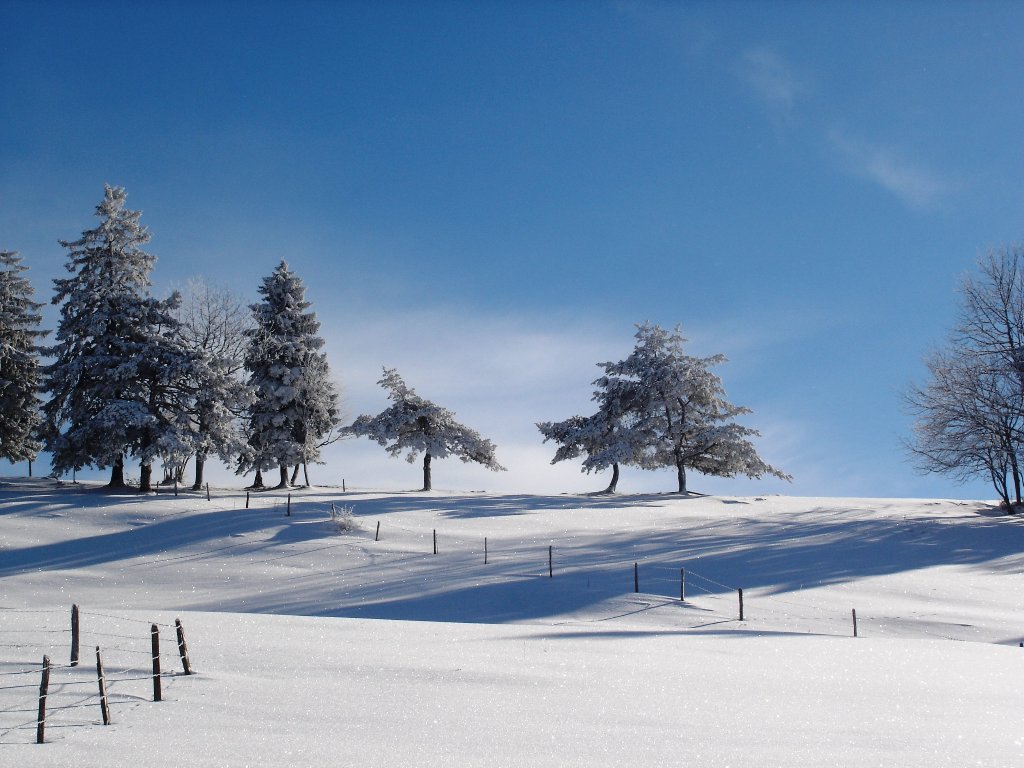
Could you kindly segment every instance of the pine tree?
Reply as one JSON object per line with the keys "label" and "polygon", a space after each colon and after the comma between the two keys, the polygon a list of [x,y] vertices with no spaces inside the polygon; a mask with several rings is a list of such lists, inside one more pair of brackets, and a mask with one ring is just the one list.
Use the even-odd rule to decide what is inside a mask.
{"label": "pine tree", "polygon": [[676,468],[679,493],[687,492],[686,471],[692,469],[703,474],[727,477],[742,475],[753,478],[769,475],[790,481],[789,476],[761,460],[749,438],[759,436],[758,431],[736,424],[735,417],[751,413],[749,409],[727,403],[721,380],[710,369],[726,360],[721,354],[706,358],[692,357],[683,353],[684,339],[678,326],[671,334],[656,325],[645,323],[637,326],[636,345],[630,356],[624,361],[603,364],[606,374],[595,382],[599,389],[617,393],[628,402],[626,409],[630,414],[627,442],[632,445],[643,445],[643,451],[632,462],[645,469]]}
{"label": "pine tree", "polygon": [[39,329],[41,318],[39,311],[43,305],[33,300],[34,291],[30,283],[21,273],[27,270],[16,252],[0,250],[0,456],[14,462],[26,460],[32,463],[42,446],[38,438],[38,430],[42,420],[38,393],[42,378],[37,341],[47,334]]}
{"label": "pine tree", "polygon": [[46,446],[53,456],[53,469],[58,473],[89,465],[111,469],[110,487],[124,487],[124,461],[127,454],[137,457],[140,463],[140,490],[150,490],[153,460],[162,455],[190,452],[182,383],[192,373],[192,359],[181,345],[173,312],[180,300],[176,294],[163,301],[149,296],[150,274],[156,259],[141,248],[151,237],[139,220],[142,213],[125,208],[125,189],[106,185],[103,202],[95,209],[101,223],[74,242],[59,241],[69,252],[66,268],[73,276],[55,280],[54,304],[61,304],[61,317],[53,346],[45,351],[56,360],[44,369],[49,400],[44,404]]}
{"label": "pine tree", "polygon": [[544,437],[544,442],[552,440],[559,444],[551,464],[585,456],[581,471],[589,473],[611,467],[612,477],[604,493],[614,493],[617,489],[621,464],[640,464],[645,444],[638,432],[632,428],[637,416],[636,408],[638,393],[635,383],[608,379],[595,381],[594,385],[603,384],[594,392],[593,399],[599,403],[598,411],[589,417],[575,416],[560,422],[541,422],[536,425]]}
{"label": "pine tree", "polygon": [[406,460],[411,464],[423,453],[423,491],[432,490],[431,462],[433,458],[443,459],[449,456],[456,456],[464,462],[478,463],[493,471],[505,471],[495,458],[495,447],[491,441],[483,438],[475,431],[457,422],[453,413],[421,397],[412,389],[407,386],[396,370],[385,368],[378,384],[388,391],[392,405],[377,416],[361,415],[344,431],[348,434],[367,437],[386,447],[388,453],[396,457],[407,451]]}
{"label": "pine tree", "polygon": [[266,470],[279,465],[281,488],[288,485],[288,466],[319,461],[322,444],[338,421],[338,393],[330,377],[326,355],[321,351],[325,342],[318,334],[320,325],[314,312],[306,312],[312,304],[305,299],[305,287],[283,260],[272,274],[264,279],[258,291],[264,297],[261,302],[251,305],[255,323],[248,332],[249,344],[244,362],[255,397],[248,414],[248,444],[239,461],[238,473]]}

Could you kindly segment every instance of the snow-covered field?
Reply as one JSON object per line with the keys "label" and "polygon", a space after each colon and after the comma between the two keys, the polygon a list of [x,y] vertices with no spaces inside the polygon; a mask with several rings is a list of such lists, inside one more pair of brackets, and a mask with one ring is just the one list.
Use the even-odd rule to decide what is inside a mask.
{"label": "snow-covered field", "polygon": [[[339,487],[304,490],[285,493],[246,494],[236,489],[139,497],[11,478],[0,489],[0,766],[455,766],[668,766],[1018,766],[1024,759],[1024,523],[980,502],[651,495],[607,497],[343,492]],[[39,665],[45,652],[53,661],[46,745],[34,744]],[[154,704],[148,673],[151,622],[161,624],[164,701]],[[93,662],[99,644],[110,683],[113,725],[101,726]],[[71,603],[81,606],[83,664],[68,668]],[[185,625],[195,676],[181,675],[173,640],[175,618]],[[330,521],[332,507],[351,506],[358,528],[342,534]],[[680,601],[680,568],[686,571],[686,600]],[[744,620],[739,622],[737,588],[743,588]]]}

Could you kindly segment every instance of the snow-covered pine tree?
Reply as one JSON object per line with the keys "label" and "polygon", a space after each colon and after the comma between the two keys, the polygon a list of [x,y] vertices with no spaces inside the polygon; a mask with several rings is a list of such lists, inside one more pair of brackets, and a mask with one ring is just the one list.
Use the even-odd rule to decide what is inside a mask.
{"label": "snow-covered pine tree", "polygon": [[129,453],[140,461],[140,490],[150,490],[153,459],[163,455],[191,451],[185,413],[183,383],[192,372],[192,359],[181,344],[173,311],[180,299],[176,294],[163,301],[149,296],[150,274],[156,259],[141,248],[151,237],[139,220],[142,213],[125,208],[125,189],[106,185],[103,202],[95,209],[101,223],[74,242],[59,241],[69,252],[66,268],[73,276],[55,280],[54,304],[62,305],[55,345],[45,351],[54,361],[45,368],[45,387],[50,399],[44,404],[46,447],[52,454],[54,472],[59,473],[89,465],[111,469],[110,487],[124,487],[124,459]]}
{"label": "snow-covered pine tree", "polygon": [[636,398],[629,407],[635,416],[628,429],[635,434],[630,440],[646,444],[637,464],[645,469],[676,468],[679,493],[686,493],[686,469],[693,469],[703,474],[727,477],[742,475],[755,479],[769,474],[788,481],[791,477],[767,464],[759,457],[749,438],[759,436],[757,431],[737,424],[733,419],[752,411],[726,402],[722,381],[709,368],[726,361],[722,354],[706,358],[691,357],[683,352],[684,339],[678,326],[670,333],[656,325],[644,323],[637,326],[636,345],[630,356],[624,361],[603,364],[606,374],[594,383],[601,389],[628,391]]}
{"label": "snow-covered pine tree", "polygon": [[330,376],[326,355],[321,350],[325,342],[318,334],[320,324],[314,312],[306,312],[312,304],[305,299],[305,288],[300,278],[282,261],[272,274],[264,279],[259,291],[264,300],[251,306],[255,323],[248,333],[250,339],[244,362],[255,398],[248,412],[247,446],[238,463],[238,474],[280,467],[280,487],[289,485],[288,466],[319,461],[322,442],[338,422],[338,392]]}
{"label": "snow-covered pine tree", "polygon": [[599,386],[592,398],[599,403],[598,411],[590,416],[574,416],[560,422],[541,422],[536,425],[544,437],[544,443],[551,439],[560,445],[551,463],[585,456],[581,471],[589,473],[611,467],[612,477],[604,493],[614,493],[617,489],[621,464],[639,464],[646,444],[638,430],[632,428],[637,416],[635,407],[638,402],[638,389],[635,382],[618,379],[603,381],[599,379],[593,383]]}
{"label": "snow-covered pine tree", "polygon": [[376,416],[361,415],[344,431],[348,434],[368,437],[386,448],[389,454],[396,457],[407,451],[406,460],[411,464],[423,453],[423,491],[432,490],[431,462],[433,458],[443,459],[449,456],[456,456],[464,462],[474,462],[494,471],[505,471],[495,458],[495,445],[475,431],[457,422],[452,412],[421,397],[408,387],[396,370],[385,368],[378,384],[388,391],[392,405]]}
{"label": "snow-covered pine tree", "polygon": [[198,278],[190,282],[185,300],[177,312],[182,342],[196,360],[193,378],[189,382],[189,426],[192,433],[195,453],[195,474],[192,488],[197,491],[203,487],[205,466],[209,455],[215,455],[228,465],[234,462],[244,450],[245,440],[240,421],[253,401],[252,390],[242,375],[248,340],[247,331],[251,326],[251,315],[240,300],[227,289],[213,287]]}
{"label": "snow-covered pine tree", "polygon": [[42,304],[33,300],[34,292],[30,283],[21,273],[27,270],[16,251],[0,251],[0,456],[14,462],[26,460],[32,463],[42,446],[38,438],[38,431],[42,420],[38,393],[42,379],[42,374],[37,341],[47,334],[40,329]]}

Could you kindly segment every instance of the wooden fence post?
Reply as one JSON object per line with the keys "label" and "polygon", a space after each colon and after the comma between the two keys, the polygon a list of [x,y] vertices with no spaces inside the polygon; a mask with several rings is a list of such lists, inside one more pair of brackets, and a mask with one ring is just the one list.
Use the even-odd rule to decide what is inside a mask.
{"label": "wooden fence post", "polygon": [[346,493],[347,491],[346,486],[346,482],[344,478],[343,479],[343,493]]}
{"label": "wooden fence post", "polygon": [[291,516],[291,494],[289,493],[287,497],[286,517],[287,516]]}
{"label": "wooden fence post", "polygon": [[206,494],[207,502],[211,500],[209,483],[207,483],[206,486]]}
{"label": "wooden fence post", "polygon": [[97,676],[100,700],[100,705],[103,724],[110,725],[110,715],[106,691],[104,672],[101,658],[100,647],[96,645],[96,662]]}
{"label": "wooden fence post", "polygon": [[380,521],[378,520],[376,525],[375,542],[379,541]]}
{"label": "wooden fence post", "polygon": [[854,637],[858,637],[857,617],[856,609],[852,609],[852,613],[853,635]]}
{"label": "wooden fence post", "polygon": [[174,495],[177,499],[178,495],[178,481],[176,477],[174,480]]}
{"label": "wooden fence post", "polygon": [[634,592],[639,594],[639,583],[638,568],[638,564],[636,561],[634,564]]}
{"label": "wooden fence post", "polygon": [[152,659],[153,674],[152,672],[154,702],[159,702],[162,700],[161,691],[161,676],[160,663],[159,640],[159,627],[155,624],[151,624],[151,631]]}
{"label": "wooden fence post", "polygon": [[79,662],[80,628],[80,612],[77,604],[73,604],[71,615],[71,639],[70,666],[77,666]]}
{"label": "wooden fence post", "polygon": [[50,660],[48,656],[44,655],[41,681],[40,685],[37,724],[36,743],[40,744],[44,743],[45,720],[46,706],[50,673]]}
{"label": "wooden fence post", "polygon": [[488,540],[485,536],[484,543],[484,565],[488,564]]}
{"label": "wooden fence post", "polygon": [[437,537],[436,528],[433,531],[433,554],[436,555],[438,554],[437,541]]}
{"label": "wooden fence post", "polygon": [[192,673],[183,626],[180,619],[176,619],[175,623],[179,653],[185,675],[191,675]]}
{"label": "wooden fence post", "polygon": [[553,578],[553,545],[549,545],[549,578]]}
{"label": "wooden fence post", "polygon": [[680,601],[685,603],[685,569],[681,567],[680,572]]}
{"label": "wooden fence post", "polygon": [[739,612],[739,621],[744,621],[744,613],[743,592],[742,588],[738,588]]}
{"label": "wooden fence post", "polygon": [[247,491],[246,496],[245,509],[249,509],[250,503],[250,493],[251,492]]}

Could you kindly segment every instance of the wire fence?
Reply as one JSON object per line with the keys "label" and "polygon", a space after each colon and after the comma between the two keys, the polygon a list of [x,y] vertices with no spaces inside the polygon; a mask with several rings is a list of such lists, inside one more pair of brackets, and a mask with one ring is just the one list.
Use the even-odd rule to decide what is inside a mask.
{"label": "wire fence", "polygon": [[[934,603],[891,616],[870,606],[841,605],[841,595],[812,589],[792,590],[779,594],[771,584],[748,590],[703,570],[701,556],[678,557],[659,544],[651,557],[590,541],[578,543],[571,534],[499,537],[472,536],[452,525],[433,529],[406,526],[391,517],[384,522],[357,515],[355,530],[349,530],[335,542],[318,545],[315,551],[351,547],[375,558],[376,565],[382,556],[396,563],[400,558],[411,565],[417,562],[427,575],[433,570],[427,560],[434,557],[442,578],[449,578],[463,567],[467,579],[477,579],[480,572],[472,566],[475,559],[493,567],[494,578],[511,580],[531,576],[587,576],[589,580],[607,585],[614,580],[621,588],[608,587],[621,596],[633,570],[634,592],[651,602],[650,609],[674,607],[699,611],[698,615],[674,619],[681,628],[731,622],[744,631],[777,632],[841,636],[864,636],[1007,642],[1017,631],[1010,629],[998,638],[982,636],[944,607],[938,615]],[[303,503],[294,513],[293,522],[308,523],[330,518],[333,507],[344,502]],[[329,577],[332,569],[324,567],[317,574]],[[300,551],[283,557],[299,556]]]}
{"label": "wire fence", "polygon": [[[109,724],[128,709],[147,701],[162,701],[165,686],[192,672],[181,621],[171,625],[125,616],[82,610],[73,605],[71,611],[60,609],[30,609],[0,608],[4,620],[0,627],[0,727],[0,744],[39,742],[60,737],[66,730]],[[175,631],[169,642],[161,639],[161,627],[165,639],[170,628]],[[181,671],[170,671],[180,659]]]}

